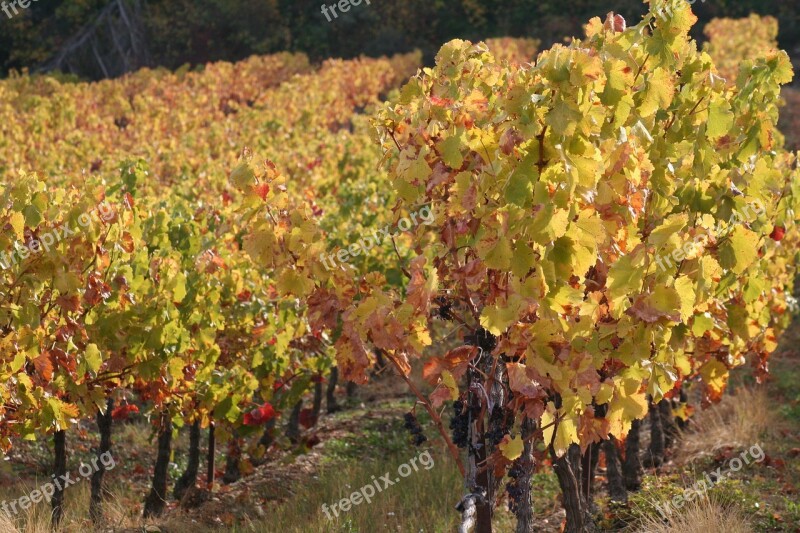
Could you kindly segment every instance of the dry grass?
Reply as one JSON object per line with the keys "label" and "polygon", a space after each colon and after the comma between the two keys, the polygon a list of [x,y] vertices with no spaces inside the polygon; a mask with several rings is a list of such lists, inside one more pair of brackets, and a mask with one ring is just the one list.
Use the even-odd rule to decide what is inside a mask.
{"label": "dry grass", "polygon": [[296,497],[277,505],[270,506],[266,512],[270,519],[247,526],[242,530],[260,533],[280,532],[285,533],[360,531],[452,531],[454,518],[458,515],[455,511],[450,512],[462,493],[458,471],[446,456],[437,455],[435,465],[429,470],[422,469],[376,495],[371,503],[363,502],[329,521],[321,509],[322,504],[331,505],[372,482],[373,475],[379,477],[386,472],[396,472],[400,463],[407,458],[405,453],[376,464],[366,463],[349,463],[333,468],[321,476]]}
{"label": "dry grass", "polygon": [[[188,530],[188,526],[179,515],[175,516],[171,515],[161,520],[143,520],[137,510],[133,510],[122,498],[124,487],[117,487],[104,505],[104,521],[96,529],[88,519],[89,495],[89,483],[82,483],[69,488],[66,492],[64,515],[60,532],[65,533],[81,533],[131,529],[143,531],[146,526],[157,524],[161,527],[173,527],[167,531],[177,531]],[[41,502],[15,515],[11,520],[4,513],[0,512],[0,533],[53,533],[50,523],[51,513],[50,502]],[[0,492],[0,500],[11,501],[23,495],[23,493],[9,494]],[[205,530],[199,529],[192,525],[192,530],[198,533]],[[16,486],[16,490],[21,490],[23,486]],[[35,488],[31,486],[24,490]]]}
{"label": "dry grass", "polygon": [[770,401],[764,388],[753,389],[743,388],[734,395],[726,395],[720,403],[696,414],[691,429],[682,434],[680,444],[676,446],[676,461],[680,464],[685,464],[703,457],[714,456],[719,450],[731,447],[737,449],[748,448],[759,442],[762,435],[770,429],[774,421],[773,413],[769,406]]}
{"label": "dry grass", "polygon": [[754,530],[741,510],[733,505],[724,505],[706,497],[702,497],[689,502],[681,509],[675,509],[665,522],[659,515],[648,516],[640,526],[637,533],[752,533]]}

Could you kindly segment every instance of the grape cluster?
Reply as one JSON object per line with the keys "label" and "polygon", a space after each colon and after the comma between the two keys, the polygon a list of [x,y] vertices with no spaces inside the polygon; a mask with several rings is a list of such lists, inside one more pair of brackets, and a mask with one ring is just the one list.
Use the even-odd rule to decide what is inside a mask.
{"label": "grape cluster", "polygon": [[467,345],[478,346],[487,353],[491,353],[497,345],[497,337],[481,326],[475,333],[474,335],[465,335],[464,340]]}
{"label": "grape cluster", "polygon": [[450,425],[449,426],[452,432],[453,443],[460,448],[466,448],[469,443],[469,420],[468,413],[463,402],[459,400],[453,401],[454,414],[450,421]]}
{"label": "grape cluster", "polygon": [[404,427],[411,433],[414,446],[419,446],[426,442],[427,438],[424,434],[421,426],[414,413],[410,412],[404,415],[405,422]]}
{"label": "grape cluster", "polygon": [[441,297],[436,297],[434,301],[439,307],[435,311],[435,315],[442,319],[446,320],[451,321],[453,320],[452,303],[447,298]]}
{"label": "grape cluster", "polygon": [[486,438],[491,445],[496,446],[501,442],[504,436],[508,433],[506,425],[506,418],[503,409],[498,406],[495,406],[491,414],[489,422],[489,430],[485,433]]}
{"label": "grape cluster", "polygon": [[523,496],[523,492],[519,477],[524,473],[518,461],[515,461],[509,471],[508,475],[511,479],[505,487],[509,497],[508,504],[509,511],[516,512],[516,511],[520,504]]}

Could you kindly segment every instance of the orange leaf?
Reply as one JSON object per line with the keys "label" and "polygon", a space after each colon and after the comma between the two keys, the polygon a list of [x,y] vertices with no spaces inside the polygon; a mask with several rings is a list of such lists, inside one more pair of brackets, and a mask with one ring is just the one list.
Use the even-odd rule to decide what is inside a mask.
{"label": "orange leaf", "polygon": [[49,353],[45,352],[40,355],[33,360],[34,367],[41,377],[48,382],[52,380],[54,370],[52,361]]}

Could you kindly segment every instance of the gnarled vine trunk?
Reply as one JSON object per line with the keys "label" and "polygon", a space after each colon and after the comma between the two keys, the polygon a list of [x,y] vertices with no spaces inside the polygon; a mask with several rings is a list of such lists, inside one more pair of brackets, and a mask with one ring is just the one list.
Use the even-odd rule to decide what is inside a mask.
{"label": "gnarled vine trunk", "polygon": [[302,410],[303,401],[301,398],[294,406],[287,425],[286,435],[293,444],[297,444],[300,440],[300,435],[301,435],[299,422],[300,418],[300,414]]}
{"label": "gnarled vine trunk", "polygon": [[176,483],[173,494],[177,500],[181,500],[188,489],[196,484],[200,463],[200,447],[201,433],[199,420],[196,420],[190,427],[190,438],[188,460],[186,469]]}
{"label": "gnarled vine trunk", "polygon": [[622,465],[617,444],[617,439],[611,435],[607,440],[603,441],[602,446],[606,462],[608,486],[608,491],[612,501],[621,502],[627,502],[627,492],[625,486],[625,481],[622,470]]}
{"label": "gnarled vine trunk", "polygon": [[315,383],[314,388],[314,394],[312,410],[313,412],[313,419],[315,422],[318,421],[321,412],[323,397],[323,385],[321,380]]}
{"label": "gnarled vine trunk", "polygon": [[623,464],[623,472],[626,490],[635,491],[640,489],[642,481],[643,467],[640,456],[641,420],[634,420],[628,433],[625,444],[625,458]]}
{"label": "gnarled vine trunk", "polygon": [[274,434],[276,425],[277,417],[276,418],[272,418],[266,422],[264,431],[258,442],[259,446],[263,446],[265,453],[273,443],[275,439],[275,435]]}
{"label": "gnarled vine trunk", "polygon": [[222,478],[223,483],[228,484],[238,481],[241,477],[240,467],[239,466],[242,454],[241,443],[238,436],[234,430],[229,443],[227,453],[225,471]]}
{"label": "gnarled vine trunk", "polygon": [[651,438],[647,456],[647,466],[656,467],[661,466],[664,460],[665,452],[665,441],[661,415],[659,407],[651,401],[649,404],[649,417]]}
{"label": "gnarled vine trunk", "polygon": [[67,469],[66,434],[64,430],[60,430],[54,433],[54,464],[55,490],[51,500],[52,510],[52,523],[54,528],[58,528],[63,518],[64,488],[62,482],[67,473]]}
{"label": "gnarled vine trunk", "polygon": [[521,425],[521,436],[523,440],[523,453],[514,463],[512,467],[516,474],[514,479],[516,495],[516,499],[513,510],[517,520],[516,533],[535,533],[533,521],[532,480],[534,468],[534,445],[532,437],[536,426],[535,421],[525,417]]}
{"label": "gnarled vine trunk", "polygon": [[337,412],[341,410],[341,408],[337,402],[335,394],[339,374],[338,367],[334,366],[331,370],[326,394],[326,403],[327,411],[329,414]]}
{"label": "gnarled vine trunk", "polygon": [[114,402],[113,398],[107,398],[106,412],[98,411],[96,418],[100,437],[100,446],[97,455],[98,456],[97,467],[91,478],[91,488],[89,512],[92,522],[98,524],[102,518],[102,503],[108,494],[104,489],[103,484],[104,475],[106,470],[104,463],[101,459],[104,454],[110,454],[111,446],[112,418],[112,413],[114,406]]}
{"label": "gnarled vine trunk", "polygon": [[208,450],[207,451],[207,477],[206,475],[207,488],[210,492],[213,489],[215,478],[215,457],[216,451],[215,428],[215,423],[212,421],[209,426]]}
{"label": "gnarled vine trunk", "polygon": [[145,501],[143,515],[145,518],[159,516],[163,513],[165,507],[167,494],[168,469],[171,451],[172,431],[172,423],[169,417],[163,415],[158,438],[158,449],[151,490]]}
{"label": "gnarled vine trunk", "polygon": [[665,450],[671,449],[679,432],[678,428],[672,408],[672,401],[668,399],[662,399],[658,404],[663,429]]}
{"label": "gnarled vine trunk", "polygon": [[566,522],[564,533],[585,533],[595,531],[591,514],[588,508],[588,504],[583,495],[580,481],[582,474],[581,462],[583,458],[578,444],[572,444],[564,455],[558,458],[551,444],[550,450],[553,461],[553,467],[558,479],[562,494],[563,504],[566,514]]}
{"label": "gnarled vine trunk", "polygon": [[599,460],[600,446],[598,443],[591,443],[581,457],[581,474],[580,481],[582,497],[587,504],[590,512],[594,511],[593,493],[594,487],[594,479],[597,465]]}
{"label": "gnarled vine trunk", "polygon": [[[501,361],[495,364],[491,354],[496,342],[496,338],[483,328],[479,328],[474,335],[466,339],[467,343],[480,348],[481,354],[474,364],[481,369],[469,368],[466,374],[468,386],[468,400],[469,426],[468,465],[465,486],[470,494],[465,498],[475,504],[475,533],[493,533],[492,524],[494,495],[497,485],[490,465],[487,465],[490,444],[487,440],[487,427],[498,423],[497,418],[493,421],[486,421],[485,413],[492,413],[495,407],[502,409],[504,405],[504,396],[503,385],[505,370]],[[481,381],[490,374],[493,378],[493,384],[487,392]],[[484,400],[490,404],[484,406]]]}

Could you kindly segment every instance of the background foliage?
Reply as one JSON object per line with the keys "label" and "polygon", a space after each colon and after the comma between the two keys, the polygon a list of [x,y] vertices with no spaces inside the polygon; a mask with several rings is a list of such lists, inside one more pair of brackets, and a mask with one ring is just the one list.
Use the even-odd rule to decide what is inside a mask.
{"label": "background foliage", "polygon": [[[241,0],[144,0],[143,14],[149,48],[148,66],[178,67],[186,63],[197,64],[220,60],[233,61],[255,54],[263,54],[287,50],[305,52],[314,61],[327,57],[375,56],[421,49],[428,64],[442,43],[455,37],[476,40],[496,36],[524,36],[540,39],[544,45],[560,41],[566,36],[581,36],[584,21],[612,10],[634,23],[647,9],[641,0],[616,0],[600,4],[590,0],[559,1],[554,0],[376,0],[369,6],[363,3],[329,23],[321,13],[319,0],[264,0],[257,2]],[[101,0],[39,0],[10,20],[0,14],[0,75],[6,75],[10,69],[34,68],[55,54],[72,35],[91,22],[108,2]],[[700,29],[713,17],[742,17],[752,13],[771,14],[780,21],[779,41],[782,48],[790,50],[797,46],[800,35],[800,3],[775,0],[709,0],[695,2],[693,9],[699,18],[694,37],[701,38]],[[98,71],[88,68],[80,75],[90,78],[102,77]]]}

